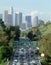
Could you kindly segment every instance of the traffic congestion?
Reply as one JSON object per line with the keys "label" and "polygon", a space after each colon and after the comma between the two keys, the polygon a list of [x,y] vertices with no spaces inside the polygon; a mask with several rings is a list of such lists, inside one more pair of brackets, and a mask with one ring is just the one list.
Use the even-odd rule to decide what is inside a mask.
{"label": "traffic congestion", "polygon": [[[14,52],[12,61],[11,65],[41,65],[40,61],[38,57],[37,50],[39,50],[39,48],[32,45],[31,41],[28,39],[20,39],[19,44],[16,44],[18,45],[14,48]],[[17,41],[14,41],[14,43],[17,43]]]}

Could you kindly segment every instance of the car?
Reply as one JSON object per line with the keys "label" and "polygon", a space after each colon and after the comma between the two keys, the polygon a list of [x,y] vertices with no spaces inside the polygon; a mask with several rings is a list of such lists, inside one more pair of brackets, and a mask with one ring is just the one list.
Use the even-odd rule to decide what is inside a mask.
{"label": "car", "polygon": [[12,65],[16,65],[16,61],[15,63],[13,60]]}
{"label": "car", "polygon": [[14,59],[18,59],[18,54],[14,54],[13,60]]}
{"label": "car", "polygon": [[20,62],[17,62],[16,65],[20,65]]}
{"label": "car", "polygon": [[14,62],[17,62],[17,60],[14,60]]}
{"label": "car", "polygon": [[24,65],[28,65],[28,63],[24,63]]}

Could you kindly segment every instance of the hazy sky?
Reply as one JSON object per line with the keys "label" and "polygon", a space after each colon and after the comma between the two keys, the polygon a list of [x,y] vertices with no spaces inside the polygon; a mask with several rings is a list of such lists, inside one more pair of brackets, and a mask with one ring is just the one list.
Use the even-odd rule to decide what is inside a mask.
{"label": "hazy sky", "polygon": [[12,5],[14,9],[17,9],[14,11],[18,10],[16,11],[20,11],[24,13],[28,13],[29,11],[29,13],[34,11],[37,15],[38,14],[39,17],[45,20],[51,20],[51,0],[0,0],[0,13],[4,11],[5,9],[9,9]]}

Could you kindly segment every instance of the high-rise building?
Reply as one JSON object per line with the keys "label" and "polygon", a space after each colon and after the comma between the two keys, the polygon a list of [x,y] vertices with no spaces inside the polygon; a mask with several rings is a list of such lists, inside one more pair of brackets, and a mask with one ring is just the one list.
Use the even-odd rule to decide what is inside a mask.
{"label": "high-rise building", "polygon": [[8,10],[5,10],[4,13],[4,23],[7,24],[8,20]]}
{"label": "high-rise building", "polygon": [[15,26],[19,25],[19,14],[15,13]]}
{"label": "high-rise building", "polygon": [[8,14],[8,20],[7,25],[12,26],[13,22],[12,21],[12,14]]}
{"label": "high-rise building", "polygon": [[25,32],[26,28],[26,23],[22,23],[21,28],[21,30],[24,30]]}
{"label": "high-rise building", "polygon": [[37,27],[38,25],[38,16],[33,16],[32,19],[32,27]]}
{"label": "high-rise building", "polygon": [[12,27],[13,25],[14,17],[13,16],[14,14],[13,7],[11,7],[11,11],[12,19]]}
{"label": "high-rise building", "polygon": [[27,23],[27,27],[28,29],[32,27],[31,18],[31,16],[26,16],[25,19]]}
{"label": "high-rise building", "polygon": [[3,19],[3,15],[1,13],[0,15],[0,19]]}
{"label": "high-rise building", "polygon": [[19,25],[21,29],[22,21],[22,13],[20,11],[19,16]]}

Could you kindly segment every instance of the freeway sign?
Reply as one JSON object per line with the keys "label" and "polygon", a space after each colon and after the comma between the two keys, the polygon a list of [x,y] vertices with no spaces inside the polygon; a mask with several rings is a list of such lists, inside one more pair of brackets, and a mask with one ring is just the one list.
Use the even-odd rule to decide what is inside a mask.
{"label": "freeway sign", "polygon": [[33,41],[31,42],[32,46],[38,47],[38,42],[37,41]]}
{"label": "freeway sign", "polygon": [[13,47],[23,46],[28,47],[26,46],[31,46],[38,47],[38,42],[36,41],[29,41],[31,40],[24,38],[26,39],[22,38],[18,41],[14,41],[13,43]]}
{"label": "freeway sign", "polygon": [[[26,47],[29,46],[30,42],[24,42],[14,41],[13,43],[13,47],[24,46]],[[31,44],[32,46],[37,47],[38,47],[38,42],[36,41],[32,41]]]}

